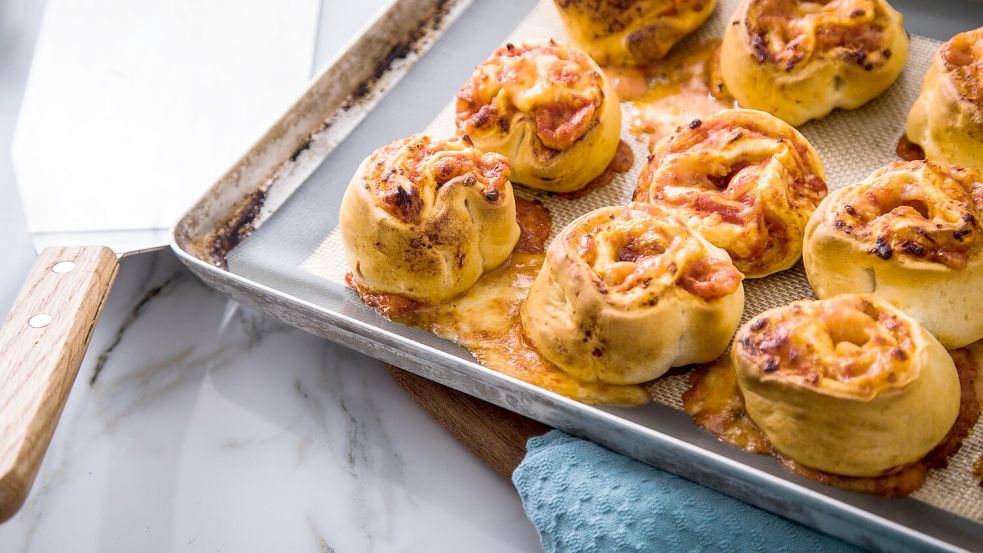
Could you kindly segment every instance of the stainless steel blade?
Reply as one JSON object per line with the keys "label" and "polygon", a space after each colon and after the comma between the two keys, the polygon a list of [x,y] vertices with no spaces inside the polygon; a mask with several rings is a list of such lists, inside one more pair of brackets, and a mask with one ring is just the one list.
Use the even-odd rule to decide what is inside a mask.
{"label": "stainless steel blade", "polygon": [[44,233],[34,233],[31,237],[35,250],[39,253],[46,247],[100,245],[109,247],[120,257],[158,250],[166,247],[168,240],[168,229],[145,229],[110,231],[95,231]]}

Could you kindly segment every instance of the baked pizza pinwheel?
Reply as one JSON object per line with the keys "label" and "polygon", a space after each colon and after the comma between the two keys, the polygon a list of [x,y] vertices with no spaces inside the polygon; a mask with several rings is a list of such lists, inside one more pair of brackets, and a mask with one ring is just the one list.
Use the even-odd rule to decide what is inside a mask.
{"label": "baked pizza pinwheel", "polygon": [[907,124],[907,137],[922,148],[927,159],[951,163],[983,171],[983,27],[959,34],[941,47],[924,79],[920,95],[909,114]]}
{"label": "baked pizza pinwheel", "polygon": [[593,60],[579,49],[552,40],[503,46],[475,68],[472,77],[458,92],[456,103],[457,133],[470,137],[478,148],[506,155],[512,164],[512,181],[532,187],[553,192],[570,192],[580,189],[602,173],[613,159],[620,140],[621,114],[618,97],[605,75]]}
{"label": "baked pizza pinwheel", "polygon": [[789,268],[799,259],[804,229],[813,211],[827,192],[823,167],[815,149],[797,130],[775,117],[763,112],[750,110],[722,110],[704,120],[695,120],[679,129],[656,146],[639,178],[634,200],[664,206],[713,244],[726,250],[738,268],[749,278],[760,277]]}
{"label": "baked pizza pinwheel", "polygon": [[916,321],[881,299],[867,295],[844,295],[826,300],[798,302],[764,312],[741,327],[734,341],[732,359],[749,418],[762,430],[776,450],[801,465],[839,475],[863,477],[881,476],[924,457],[945,437],[958,416],[961,394],[959,378],[954,362],[940,343]]}
{"label": "baked pizza pinwheel", "polygon": [[744,0],[734,15],[724,35],[721,57],[722,77],[728,89],[743,107],[768,111],[796,127],[809,120],[823,117],[836,108],[855,109],[882,93],[896,80],[904,66],[909,46],[901,15],[884,0],[833,0],[820,2],[801,0]]}
{"label": "baked pizza pinwheel", "polygon": [[643,65],[663,58],[676,42],[699,27],[711,14],[715,6],[715,0],[554,0],[564,25],[575,44],[581,47],[598,63],[617,65]]}
{"label": "baked pizza pinwheel", "polygon": [[514,195],[509,179],[509,162],[499,154],[482,152],[463,139],[438,140],[424,134],[418,134],[379,148],[363,161],[346,190],[340,209],[340,231],[353,278],[358,288],[374,293],[396,294],[424,303],[436,303],[457,295],[472,286],[484,272],[495,268],[508,258],[519,237]]}
{"label": "baked pizza pinwheel", "polygon": [[888,301],[917,319],[949,349],[959,348],[983,338],[983,231],[979,225],[983,214],[983,183],[977,171],[935,162],[913,161],[892,163],[876,171],[857,185],[835,191],[822,202],[807,226],[803,258],[809,282],[819,299],[846,293],[870,293]]}
{"label": "baked pizza pinwheel", "polygon": [[742,277],[723,250],[711,245],[659,207],[637,203],[622,207],[605,207],[583,215],[564,228],[548,247],[544,264],[521,308],[521,321],[526,336],[541,355],[581,381],[617,384],[637,384],[655,379],[672,367],[710,360],[722,354],[739,323],[744,303]]}

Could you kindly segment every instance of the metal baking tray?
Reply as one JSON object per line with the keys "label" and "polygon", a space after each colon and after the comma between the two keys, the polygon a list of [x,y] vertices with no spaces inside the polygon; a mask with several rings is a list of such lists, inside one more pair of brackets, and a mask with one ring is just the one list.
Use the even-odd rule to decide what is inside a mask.
{"label": "metal baking tray", "polygon": [[[470,74],[472,67],[497,47],[537,3],[533,0],[393,0],[310,84],[307,90],[254,146],[182,217],[171,233],[172,250],[201,280],[229,297],[304,330],[610,448],[863,547],[885,551],[978,549],[983,547],[983,521],[966,519],[914,499],[890,499],[839,490],[789,473],[770,457],[746,453],[723,443],[697,427],[686,413],[656,403],[639,408],[598,407],[586,405],[483,367],[465,350],[432,334],[388,321],[363,304],[352,290],[321,281],[296,269],[336,224],[343,190],[362,158],[377,147],[425,128]],[[892,4],[905,14],[908,31],[946,41],[955,33],[983,24],[983,5],[970,0],[932,1],[892,0]],[[253,263],[229,262],[246,249]]]}

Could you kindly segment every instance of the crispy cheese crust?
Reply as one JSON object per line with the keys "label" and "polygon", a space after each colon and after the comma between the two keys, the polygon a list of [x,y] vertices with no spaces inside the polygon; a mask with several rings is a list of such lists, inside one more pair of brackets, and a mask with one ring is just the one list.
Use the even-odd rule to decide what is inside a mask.
{"label": "crispy cheese crust", "polygon": [[713,244],[726,250],[738,268],[748,277],[761,277],[791,267],[800,257],[803,232],[810,216],[827,191],[822,165],[814,148],[797,130],[769,114],[750,110],[723,110],[704,120],[694,120],[657,145],[639,179],[634,200],[656,204],[667,208]]}
{"label": "crispy cheese crust", "polygon": [[917,319],[949,349],[959,348],[983,338],[983,294],[978,293],[983,283],[983,229],[979,226],[983,212],[983,184],[979,172],[935,162],[912,161],[892,163],[878,170],[856,186],[838,190],[824,200],[809,222],[804,243],[804,264],[810,283],[819,298],[825,298],[844,293],[871,293],[892,303]]}
{"label": "crispy cheese crust", "polygon": [[823,117],[836,108],[855,109],[882,93],[896,80],[904,66],[908,51],[908,40],[901,15],[884,0],[831,0],[827,2],[809,2],[801,0],[745,0],[738,9],[725,33],[722,52],[722,76],[729,90],[742,106],[767,111],[796,126],[809,120]]}
{"label": "crispy cheese crust", "polygon": [[475,68],[472,77],[458,92],[456,104],[457,132],[471,138],[477,147],[505,155],[511,161],[514,181],[532,187],[555,192],[568,192],[580,189],[602,173],[614,157],[620,137],[621,113],[617,95],[596,63],[580,50],[551,40],[501,47]]}
{"label": "crispy cheese crust", "polygon": [[439,302],[456,295],[473,285],[481,274],[498,266],[508,257],[519,237],[514,197],[509,178],[509,163],[502,155],[480,152],[463,139],[438,140],[419,133],[378,149],[363,162],[349,184],[341,205],[340,228],[352,275],[359,288],[374,293],[397,294],[425,303]]}
{"label": "crispy cheese crust", "polygon": [[544,357],[580,380],[624,384],[642,383],[656,378],[672,367],[709,360],[722,353],[739,322],[743,307],[742,277],[724,252],[702,239],[666,212],[652,205],[632,204],[625,207],[605,207],[589,213],[569,224],[551,244],[547,251],[546,260],[521,309],[522,324],[527,337]]}
{"label": "crispy cheese crust", "polygon": [[803,466],[846,476],[879,476],[922,458],[944,438],[955,421],[960,408],[960,381],[952,359],[940,343],[917,322],[887,303],[869,295],[843,295],[827,300],[798,302],[762,313],[744,325],[738,332],[731,355],[750,419],[765,433],[776,450]]}
{"label": "crispy cheese crust", "polygon": [[962,33],[942,45],[924,79],[920,95],[909,114],[907,124],[907,135],[910,140],[921,146],[927,159],[951,163],[983,171],[983,27]]}
{"label": "crispy cheese crust", "polygon": [[698,28],[712,14],[716,0],[553,0],[564,24],[573,41],[599,63],[617,65],[643,65],[663,58],[673,45],[685,36]]}

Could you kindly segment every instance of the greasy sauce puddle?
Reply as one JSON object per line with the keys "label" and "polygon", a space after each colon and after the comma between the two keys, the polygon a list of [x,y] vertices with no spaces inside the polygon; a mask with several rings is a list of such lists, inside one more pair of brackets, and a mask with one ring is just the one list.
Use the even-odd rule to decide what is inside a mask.
{"label": "greasy sauce puddle", "polygon": [[719,72],[719,59],[720,39],[712,39],[692,45],[673,49],[665,59],[641,69],[635,68],[608,67],[604,69],[623,102],[631,102],[630,131],[650,147],[657,141],[673,132],[677,126],[687,123],[694,119],[704,118],[722,109],[739,107],[726,89]]}

